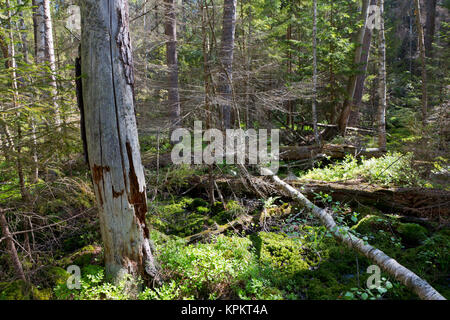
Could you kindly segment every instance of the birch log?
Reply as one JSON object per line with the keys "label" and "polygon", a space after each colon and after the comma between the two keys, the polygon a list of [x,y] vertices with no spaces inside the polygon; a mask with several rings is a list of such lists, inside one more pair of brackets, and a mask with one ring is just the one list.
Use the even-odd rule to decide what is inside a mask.
{"label": "birch log", "polygon": [[275,175],[269,170],[264,168],[272,178],[275,184],[294,199],[311,210],[314,215],[318,218],[333,235],[337,240],[342,242],[350,248],[355,250],[362,254],[375,263],[386,272],[391,275],[397,280],[409,288],[418,295],[421,299],[428,300],[445,300],[445,298],[424,280],[408,269],[403,266],[380,250],[364,243],[364,241],[355,236],[336,224],[332,216],[327,211],[316,206],[301,193]]}
{"label": "birch log", "polygon": [[83,106],[86,124],[86,136],[89,160],[99,212],[99,218],[105,254],[105,264],[107,274],[117,280],[128,274],[158,281],[159,278],[149,239],[149,231],[146,224],[147,202],[145,178],[141,159],[135,113],[133,88],[134,80],[132,54],[129,32],[129,23],[128,2],[124,0],[80,0],[82,29],[81,42],[81,57]]}

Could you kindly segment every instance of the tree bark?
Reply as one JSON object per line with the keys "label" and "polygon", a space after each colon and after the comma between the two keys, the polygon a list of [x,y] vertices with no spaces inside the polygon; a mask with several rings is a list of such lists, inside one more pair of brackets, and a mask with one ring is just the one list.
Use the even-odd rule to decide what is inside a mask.
{"label": "tree bark", "polygon": [[45,36],[46,30],[45,32],[44,13],[44,0],[32,0],[33,8],[33,20],[34,30],[35,52],[35,57],[36,63],[40,64],[45,62],[45,51],[46,43]]}
{"label": "tree bark", "polygon": [[379,0],[378,3],[380,10],[380,18],[381,16],[379,35],[379,92],[378,117],[378,142],[380,150],[386,151],[386,114],[387,104],[386,65],[386,43],[385,39],[384,18],[384,0]]}
{"label": "tree bark", "polygon": [[129,33],[129,23],[128,0],[80,0],[82,29],[81,40],[81,58],[83,97],[89,160],[99,212],[101,231],[104,246],[106,273],[117,281],[127,274],[159,282],[160,278],[150,244],[148,228],[146,222],[147,205],[146,186],[139,145],[134,105],[134,77],[132,52]]}
{"label": "tree bark", "polygon": [[222,107],[223,121],[223,125],[225,129],[231,128],[231,107],[233,98],[232,93],[232,81],[234,45],[236,16],[236,6],[237,0],[224,0],[223,26],[222,27],[222,38],[220,54],[221,60],[220,85],[220,98]]}
{"label": "tree bark", "polygon": [[313,127],[315,140],[317,145],[321,145],[320,141],[317,123],[318,123],[317,114],[317,84],[318,80],[317,69],[317,0],[314,0],[313,3],[313,98],[312,109]]}
{"label": "tree bark", "polygon": [[[347,87],[347,95],[344,101],[343,106],[338,123],[340,132],[342,136],[345,136],[346,129],[348,122],[351,110],[352,110],[353,98],[355,93],[357,78],[357,74],[353,74],[349,79]],[[362,45],[365,33],[368,15],[369,0],[362,0],[362,7],[361,16],[363,24],[358,33],[355,42],[356,48],[354,58],[354,65],[358,67],[361,61]]]}
{"label": "tree bark", "polygon": [[421,21],[421,13],[420,0],[415,0],[415,8],[416,22],[418,33],[419,50],[421,62],[422,72],[421,70],[422,80],[422,120],[424,125],[426,124],[426,120],[428,111],[428,103],[427,82],[426,59],[425,49],[424,42],[424,36],[423,27]]}
{"label": "tree bark", "polygon": [[59,132],[61,128],[61,120],[60,109],[57,100],[57,92],[56,71],[56,67],[53,36],[52,21],[51,13],[50,0],[43,0],[44,13],[45,35],[45,58],[49,65],[50,71],[50,80],[49,84],[52,88],[51,93],[52,103],[54,108],[55,122],[55,126]]}
{"label": "tree bark", "polygon": [[282,180],[267,169],[263,169],[272,174],[272,178],[276,186],[310,210],[332,234],[336,239],[344,244],[348,247],[362,254],[382,268],[386,272],[417,294],[421,299],[428,300],[445,300],[445,298],[424,280],[408,269],[403,266],[380,250],[373,247],[363,241],[354,235],[348,232],[342,227],[336,224],[331,214],[327,211],[316,206],[297,190]]}
{"label": "tree bark", "polygon": [[[353,108],[350,113],[349,124],[351,126],[357,126],[360,119],[359,114],[363,98],[366,75],[370,53],[371,44],[372,36],[372,30],[366,26],[363,40],[361,53],[359,74],[357,76],[354,96],[353,99]],[[371,0],[369,5],[377,5],[377,0]]]}
{"label": "tree bark", "polygon": [[171,114],[172,130],[173,130],[181,126],[181,112],[179,92],[178,75],[177,39],[177,33],[176,22],[177,24],[175,9],[175,0],[165,0],[165,8],[166,12],[165,19],[165,34],[167,38],[166,49],[166,53],[167,65],[169,69],[169,79],[168,83],[169,87],[168,92],[168,100]]}
{"label": "tree bark", "polygon": [[437,0],[427,0],[426,3],[426,15],[427,17],[426,22],[425,45],[425,50],[427,57],[431,57],[432,56],[433,44],[435,34],[436,22],[436,12]]}

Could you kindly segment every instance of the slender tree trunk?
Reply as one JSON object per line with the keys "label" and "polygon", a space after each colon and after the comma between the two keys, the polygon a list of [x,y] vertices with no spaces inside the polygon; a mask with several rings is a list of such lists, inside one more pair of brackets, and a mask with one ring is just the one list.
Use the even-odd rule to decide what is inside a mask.
{"label": "slender tree trunk", "polygon": [[431,57],[432,55],[433,46],[432,45],[434,40],[436,24],[436,12],[437,0],[427,0],[426,3],[426,15],[427,17],[426,22],[425,45],[425,52],[427,56],[427,57]]}
{"label": "slender tree trunk", "polygon": [[107,274],[117,280],[128,274],[139,276],[159,282],[158,270],[153,255],[149,238],[149,232],[146,222],[147,204],[146,187],[143,167],[141,161],[134,105],[134,76],[132,54],[129,32],[129,21],[128,0],[80,0],[82,32],[81,37],[81,56],[83,107],[85,116],[89,161],[99,212],[100,223],[105,253],[105,264]]}
{"label": "slender tree trunk", "polygon": [[319,136],[317,124],[318,121],[317,116],[317,111],[316,107],[317,101],[317,84],[318,80],[317,69],[317,0],[314,0],[313,3],[313,98],[312,107],[313,127],[315,140],[318,145],[320,145],[320,141]]}
{"label": "slender tree trunk", "polygon": [[[9,49],[9,54],[8,63],[10,68],[11,76],[11,81],[12,93],[14,109],[19,110],[18,84],[17,79],[17,68],[15,48],[15,42],[14,37],[12,20],[10,8],[10,1],[8,0],[6,2],[6,6],[8,9]],[[19,181],[19,186],[22,199],[26,201],[29,199],[27,190],[26,190],[24,170],[23,171],[22,150],[22,133],[21,114],[18,110],[15,113],[16,118],[17,132],[17,136],[15,144],[17,170]]]}
{"label": "slender tree trunk", "polygon": [[57,95],[56,68],[54,45],[52,23],[51,11],[50,0],[44,0],[43,3],[44,8],[45,42],[45,56],[46,60],[49,64],[50,70],[50,83],[49,83],[52,88],[51,96],[54,109],[55,120],[54,119],[57,130],[60,131],[61,127],[61,120],[60,109],[57,100]]}
{"label": "slender tree trunk", "polygon": [[[32,156],[32,161],[33,165],[32,170],[32,175],[31,179],[33,183],[37,183],[39,178],[39,174],[38,155],[37,149],[36,126],[36,122],[32,114],[30,117],[30,123],[32,144],[31,148]],[[30,63],[28,55],[29,55],[28,43],[27,30],[23,16],[23,12],[19,12],[20,19],[19,20],[19,28],[21,32],[21,38],[22,42],[21,45],[22,51],[24,58],[24,62],[28,64]],[[18,3],[23,5],[23,0],[19,0]]]}
{"label": "slender tree trunk", "polygon": [[179,92],[178,75],[177,39],[176,17],[175,8],[175,0],[164,0],[166,13],[165,18],[165,33],[167,38],[166,49],[167,64],[169,69],[169,79],[168,83],[169,87],[168,94],[168,100],[171,114],[172,130],[181,126],[181,112]]}
{"label": "slender tree trunk", "polygon": [[[372,29],[366,26],[362,45],[362,49],[361,53],[359,74],[357,75],[355,91],[353,99],[353,108],[350,115],[349,121],[349,125],[354,127],[358,126],[359,122],[361,105],[364,92],[366,75],[370,52],[372,36]],[[369,5],[377,5],[377,0],[371,0]]]}
{"label": "slender tree trunk", "polygon": [[[292,34],[292,23],[288,23],[290,24],[287,26],[286,37],[288,50],[287,55],[287,69],[288,77],[290,78],[292,74],[292,50],[291,46]],[[293,109],[293,105],[292,101],[289,97],[287,103],[287,127],[294,128]]]}
{"label": "slender tree trunk", "polygon": [[206,113],[206,128],[212,128],[212,113],[210,99],[210,74],[207,43],[206,23],[207,15],[206,11],[207,10],[206,0],[201,0],[201,12],[202,16],[201,20],[202,24],[202,42],[203,64],[203,73],[204,83],[205,97],[204,101]]}
{"label": "slender tree trunk", "polygon": [[[355,74],[350,77],[347,87],[347,95],[344,101],[343,106],[339,120],[338,124],[341,135],[345,136],[346,129],[348,122],[353,103],[353,99],[355,92],[357,80],[357,74]],[[361,16],[363,24],[357,35],[355,42],[356,46],[354,58],[354,65],[357,66],[360,64],[361,60],[362,46],[364,38],[366,27],[368,15],[369,0],[362,0],[362,7]]]}
{"label": "slender tree trunk", "polygon": [[423,27],[421,21],[421,15],[420,0],[415,0],[415,10],[416,22],[418,33],[419,50],[420,54],[421,63],[422,71],[421,69],[422,81],[422,117],[423,125],[425,125],[428,111],[428,102],[427,81],[426,58],[424,42],[424,36]]}
{"label": "slender tree trunk", "polygon": [[235,34],[236,10],[236,4],[237,0],[224,0],[224,7],[223,20],[222,35],[221,50],[220,54],[222,67],[220,74],[220,90],[223,120],[223,125],[225,129],[231,128],[231,116],[232,94],[232,81],[234,44]]}
{"label": "slender tree trunk", "polygon": [[35,57],[36,63],[40,64],[45,62],[45,52],[46,42],[45,38],[46,30],[45,32],[44,13],[44,0],[33,0],[33,21],[34,29],[35,51]]}
{"label": "slender tree trunk", "polygon": [[381,17],[379,35],[379,94],[378,117],[378,135],[379,149],[382,151],[386,151],[386,119],[387,99],[386,76],[386,50],[384,22],[384,0],[379,0],[380,16]]}
{"label": "slender tree trunk", "polygon": [[27,282],[23,269],[22,264],[19,259],[18,255],[13,238],[8,226],[4,211],[0,208],[0,226],[8,248],[13,266],[16,272],[17,277],[26,282]]}

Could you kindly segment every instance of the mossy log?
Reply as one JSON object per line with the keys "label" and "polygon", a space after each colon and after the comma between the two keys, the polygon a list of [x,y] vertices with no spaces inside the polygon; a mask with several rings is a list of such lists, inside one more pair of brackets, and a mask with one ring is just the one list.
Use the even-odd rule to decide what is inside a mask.
{"label": "mossy log", "polygon": [[244,227],[249,225],[253,222],[257,220],[255,216],[247,215],[241,215],[236,219],[224,225],[216,225],[215,227],[211,228],[190,236],[186,237],[185,240],[189,243],[199,240],[211,237],[212,236],[221,234],[230,229],[235,229]]}
{"label": "mossy log", "polygon": [[447,219],[450,215],[450,192],[442,190],[419,188],[384,188],[364,183],[360,181],[338,182],[308,181],[299,181],[290,181],[293,186],[300,187],[303,194],[307,197],[311,199],[315,193],[323,192],[331,195],[334,200],[343,201],[354,201],[359,203],[377,208],[385,212],[390,212],[401,213],[408,216]]}
{"label": "mossy log", "polygon": [[324,156],[330,157],[334,159],[340,159],[350,154],[359,157],[363,156],[367,158],[376,157],[381,157],[386,153],[377,148],[373,148],[359,149],[358,147],[350,145],[344,145],[326,144],[321,149],[318,145],[298,146],[284,146],[280,147],[280,159],[284,161],[296,161],[301,160],[314,159],[319,157]]}
{"label": "mossy log", "polygon": [[336,224],[332,216],[324,209],[317,207],[310,201],[299,191],[279,178],[267,169],[272,176],[272,180],[278,188],[301,204],[310,209],[314,215],[318,218],[333,235],[336,239],[344,244],[362,254],[375,263],[386,272],[416,293],[421,299],[428,300],[444,300],[446,299],[427,282],[408,269],[403,266],[380,250],[373,247]]}

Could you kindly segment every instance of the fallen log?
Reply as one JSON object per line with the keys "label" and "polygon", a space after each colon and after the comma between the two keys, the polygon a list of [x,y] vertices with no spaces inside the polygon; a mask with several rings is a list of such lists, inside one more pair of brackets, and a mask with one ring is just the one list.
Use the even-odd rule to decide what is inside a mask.
{"label": "fallen log", "polygon": [[403,266],[380,250],[373,247],[367,244],[362,240],[350,233],[343,227],[336,224],[333,218],[327,211],[316,206],[301,193],[290,185],[283,181],[269,170],[265,168],[262,170],[267,170],[267,174],[271,176],[276,186],[286,193],[301,204],[310,209],[314,215],[318,218],[333,235],[337,240],[347,245],[350,249],[354,249],[365,256],[372,261],[376,263],[379,267],[416,293],[421,299],[428,300],[447,300],[427,282],[408,269]]}
{"label": "fallen log", "polygon": [[292,185],[300,187],[303,194],[311,199],[315,194],[320,192],[330,194],[334,200],[352,202],[356,202],[377,208],[385,212],[390,212],[401,213],[409,216],[424,217],[435,219],[440,218],[444,220],[450,216],[450,192],[443,190],[419,188],[383,188],[378,186],[374,186],[360,181],[334,182],[312,181],[306,181],[299,180],[290,182]]}
{"label": "fallen log", "polygon": [[280,159],[284,161],[295,161],[309,159],[314,159],[318,157],[330,157],[334,159],[341,159],[350,154],[359,157],[363,156],[367,158],[376,157],[381,157],[386,153],[377,148],[371,148],[361,149],[355,146],[349,145],[342,145],[326,144],[321,149],[318,145],[300,146],[284,146],[280,147]]}
{"label": "fallen log", "polygon": [[[376,208],[386,213],[393,213],[411,217],[426,218],[436,221],[441,220],[445,221],[450,219],[450,192],[444,190],[416,188],[386,188],[366,183],[359,180],[335,182],[292,180],[287,181],[294,186],[301,189],[302,193],[311,200],[320,192],[332,195],[333,199],[337,201],[354,203]],[[255,188],[257,188],[267,196],[274,195],[276,192],[269,180],[258,177],[252,177],[252,180],[245,184],[241,179],[229,176],[216,179],[215,182],[223,195],[229,196],[233,194],[239,197],[255,197],[256,193]],[[187,185],[189,187],[187,192],[193,195],[201,193],[209,187],[208,177],[195,176]]]}
{"label": "fallen log", "polygon": [[217,225],[213,228],[208,229],[193,235],[183,238],[189,243],[205,238],[215,235],[218,235],[230,229],[249,225],[251,222],[255,221],[255,217],[248,215],[241,215],[236,219],[224,225]]}

